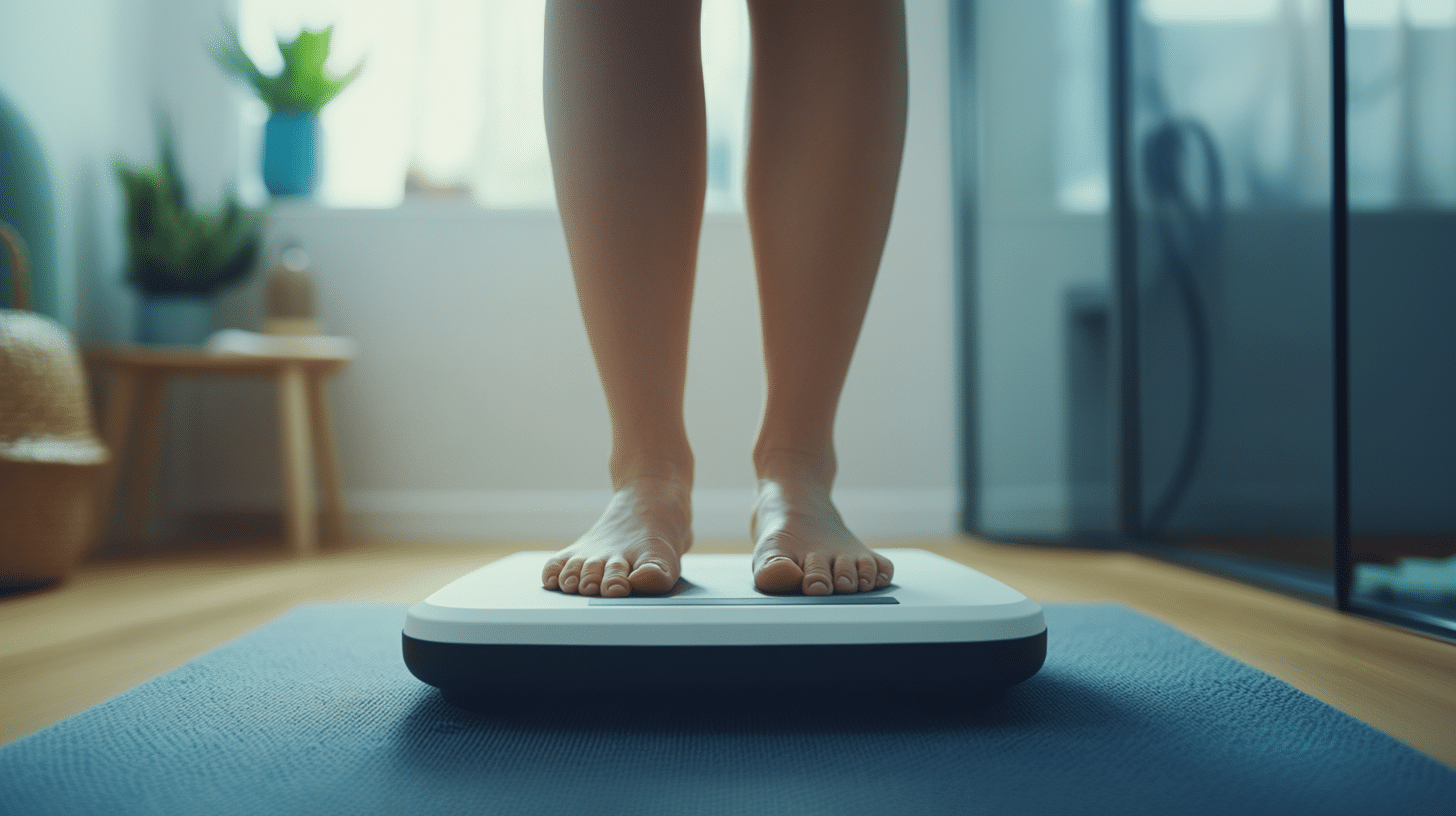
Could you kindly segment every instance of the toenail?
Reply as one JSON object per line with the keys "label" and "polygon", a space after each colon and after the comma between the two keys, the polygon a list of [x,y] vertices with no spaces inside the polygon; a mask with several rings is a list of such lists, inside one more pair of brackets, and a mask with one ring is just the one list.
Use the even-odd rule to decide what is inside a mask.
{"label": "toenail", "polygon": [[883,573],[878,573],[878,580],[884,582],[890,582],[890,575]]}

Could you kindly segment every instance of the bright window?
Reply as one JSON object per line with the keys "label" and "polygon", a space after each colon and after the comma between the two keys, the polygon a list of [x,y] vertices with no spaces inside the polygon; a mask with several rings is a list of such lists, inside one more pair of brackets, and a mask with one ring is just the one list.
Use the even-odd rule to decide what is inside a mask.
{"label": "bright window", "polygon": [[[239,28],[243,46],[265,72],[281,67],[275,40],[292,37],[301,27],[335,26],[330,68],[341,74],[365,59],[362,76],[324,110],[321,118],[323,170],[318,198],[323,205],[341,207],[392,207],[408,195],[459,197],[489,208],[554,208],[554,194],[543,123],[542,78],[544,0],[239,0]],[[702,48],[708,119],[708,210],[741,211],[749,37],[746,9],[742,0],[703,0]],[[245,131],[244,185],[260,190],[257,155],[266,108],[254,99],[243,116]]]}

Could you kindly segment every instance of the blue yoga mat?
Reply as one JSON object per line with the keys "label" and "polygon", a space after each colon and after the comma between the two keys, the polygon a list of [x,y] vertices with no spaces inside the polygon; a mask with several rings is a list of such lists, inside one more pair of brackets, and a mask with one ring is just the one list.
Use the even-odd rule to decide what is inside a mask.
{"label": "blue yoga mat", "polygon": [[858,707],[802,699],[799,715],[782,707],[723,709],[655,705],[651,688],[637,700],[600,700],[600,707],[533,708],[481,715],[454,708],[409,674],[399,658],[403,605],[306,605],[161,677],[0,749],[0,813],[9,814],[729,814],[1359,814],[1456,814],[1456,772],[1266,674],[1226,657],[1160,622],[1117,605],[1048,605],[1049,653],[1043,670],[995,704],[971,711],[879,711],[871,700]]}

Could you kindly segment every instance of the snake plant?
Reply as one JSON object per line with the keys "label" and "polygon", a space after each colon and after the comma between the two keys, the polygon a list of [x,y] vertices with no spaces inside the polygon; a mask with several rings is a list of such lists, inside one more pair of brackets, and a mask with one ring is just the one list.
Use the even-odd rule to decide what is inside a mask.
{"label": "snake plant", "polygon": [[192,208],[179,167],[171,128],[164,122],[161,128],[161,154],[158,166],[138,167],[119,160],[113,166],[126,198],[126,221],[130,258],[128,281],[140,291],[154,295],[211,295],[246,278],[252,271],[260,254],[265,217],[262,211],[246,208],[230,193],[218,207],[204,211]]}

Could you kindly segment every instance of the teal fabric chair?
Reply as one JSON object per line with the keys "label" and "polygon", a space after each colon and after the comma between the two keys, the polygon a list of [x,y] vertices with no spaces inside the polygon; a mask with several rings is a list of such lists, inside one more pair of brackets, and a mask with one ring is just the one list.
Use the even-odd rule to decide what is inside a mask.
{"label": "teal fabric chair", "polygon": [[[10,224],[23,240],[29,253],[32,300],[31,309],[54,319],[59,319],[59,290],[55,214],[50,177],[40,143],[15,106],[0,92],[0,221]],[[8,254],[0,253],[0,308],[14,308],[14,274]]]}

